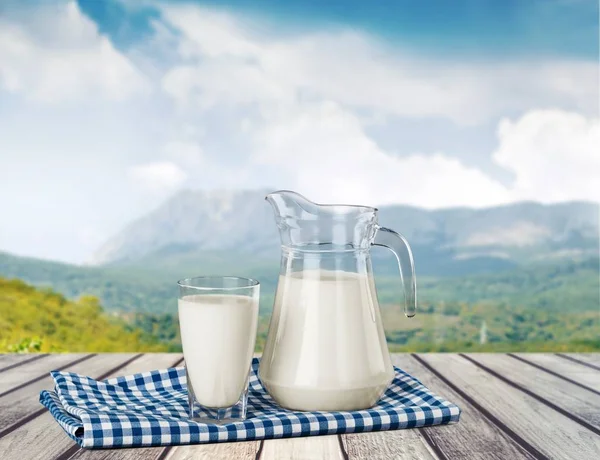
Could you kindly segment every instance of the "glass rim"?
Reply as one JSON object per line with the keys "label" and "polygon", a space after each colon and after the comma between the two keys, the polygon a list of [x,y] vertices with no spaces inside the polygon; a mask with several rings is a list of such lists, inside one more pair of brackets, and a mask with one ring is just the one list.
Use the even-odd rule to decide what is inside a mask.
{"label": "glass rim", "polygon": [[[260,283],[257,279],[234,276],[230,276],[210,275],[208,276],[198,276],[185,278],[177,281],[177,285],[183,288],[193,289],[207,291],[233,291],[254,288],[260,285]],[[209,285],[211,280],[233,280],[244,281],[248,284],[240,286],[220,286],[214,285],[198,286],[193,284],[193,282],[199,280],[205,280]]]}

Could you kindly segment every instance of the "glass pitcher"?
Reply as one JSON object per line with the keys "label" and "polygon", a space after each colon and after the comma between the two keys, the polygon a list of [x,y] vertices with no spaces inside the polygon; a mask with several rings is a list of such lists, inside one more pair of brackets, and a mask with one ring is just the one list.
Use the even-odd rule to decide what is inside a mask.
{"label": "glass pitcher", "polygon": [[395,376],[387,346],[379,308],[371,265],[370,250],[372,244],[392,249],[398,260],[404,289],[405,314],[409,317],[414,316],[416,309],[416,281],[411,250],[405,239],[397,233],[377,225],[377,208],[349,205],[323,205],[314,203],[293,191],[279,191],[267,195],[266,199],[274,208],[276,222],[280,232],[282,256],[280,272],[268,335],[259,369],[259,377],[268,392],[281,407],[296,410],[357,410],[373,407]]}

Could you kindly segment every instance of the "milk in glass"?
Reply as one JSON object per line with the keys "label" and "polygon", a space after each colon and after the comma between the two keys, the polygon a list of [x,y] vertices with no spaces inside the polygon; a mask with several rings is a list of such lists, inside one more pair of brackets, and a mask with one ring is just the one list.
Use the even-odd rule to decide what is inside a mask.
{"label": "milk in glass", "polygon": [[204,295],[189,295],[179,299],[178,304],[181,337],[188,377],[196,399],[201,405],[211,408],[223,408],[231,406],[238,402],[246,385],[255,345],[258,311],[258,300],[247,296],[237,295],[208,294]]}

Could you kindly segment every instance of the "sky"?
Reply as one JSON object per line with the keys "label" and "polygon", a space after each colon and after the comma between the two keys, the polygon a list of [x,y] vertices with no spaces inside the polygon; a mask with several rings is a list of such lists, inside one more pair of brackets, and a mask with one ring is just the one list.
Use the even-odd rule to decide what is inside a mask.
{"label": "sky", "polygon": [[380,205],[399,203],[431,209],[461,206],[482,208],[526,200],[550,203],[578,200],[600,201],[600,145],[598,45],[598,4],[596,0],[439,0],[386,2],[293,0],[285,3],[274,0],[204,2],[111,0],[4,2],[0,4],[0,251],[77,263],[86,262],[108,238],[182,189],[293,189],[316,201]]}

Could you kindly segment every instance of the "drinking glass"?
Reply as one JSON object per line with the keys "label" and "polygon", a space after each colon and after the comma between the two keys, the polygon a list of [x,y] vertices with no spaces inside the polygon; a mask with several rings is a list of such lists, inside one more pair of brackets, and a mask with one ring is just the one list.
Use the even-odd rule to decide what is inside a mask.
{"label": "drinking glass", "polygon": [[184,279],[179,281],[178,311],[188,390],[189,418],[195,421],[206,423],[228,423],[244,420],[246,416],[248,393],[248,380],[255,345],[259,305],[260,284],[257,280],[228,276],[211,276]]}

